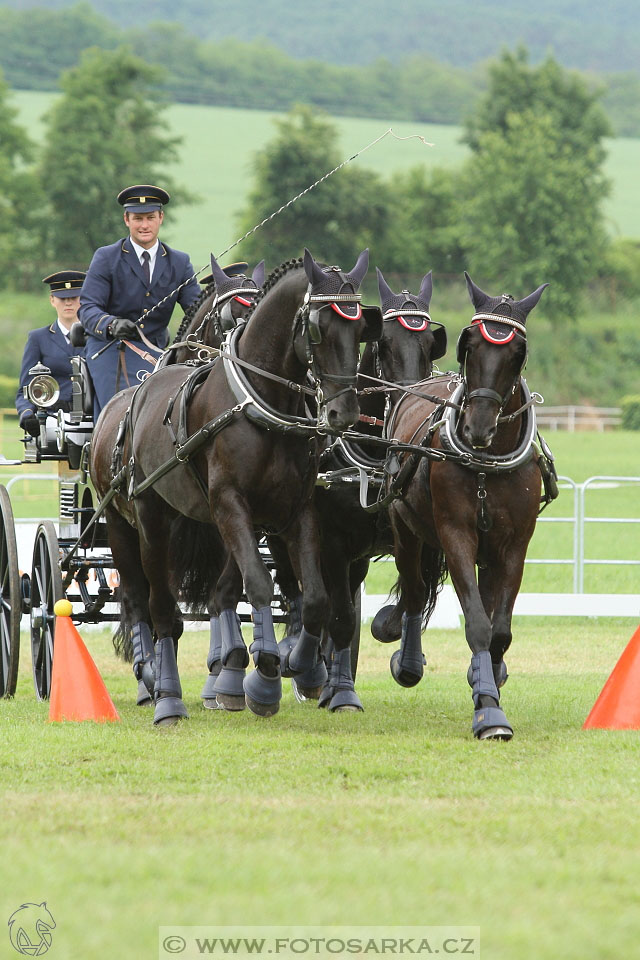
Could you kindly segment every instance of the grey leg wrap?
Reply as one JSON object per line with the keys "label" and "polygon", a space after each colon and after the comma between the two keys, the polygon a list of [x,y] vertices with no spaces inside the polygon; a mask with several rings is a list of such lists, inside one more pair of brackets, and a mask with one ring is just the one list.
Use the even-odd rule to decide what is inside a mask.
{"label": "grey leg wrap", "polygon": [[290,678],[293,674],[289,671],[288,662],[288,657],[295,646],[302,630],[302,594],[300,594],[290,603],[289,614],[288,634],[278,644],[281,663],[281,676]]}
{"label": "grey leg wrap", "polygon": [[222,637],[219,618],[213,615],[210,619],[210,646],[207,661],[207,665],[209,672],[200,697],[204,700],[208,700],[215,701],[216,694],[214,688],[217,679],[221,669],[222,643]]}
{"label": "grey leg wrap", "polygon": [[289,675],[297,676],[296,675],[312,669],[316,666],[320,658],[319,653],[320,641],[320,637],[311,634],[303,627],[297,642],[295,646],[289,655],[288,662]]}
{"label": "grey leg wrap", "polygon": [[155,677],[155,659],[154,646],[150,627],[145,621],[134,623],[131,633],[131,638],[133,650],[133,669],[134,675],[138,681],[137,705],[142,706],[150,705],[153,701]]}
{"label": "grey leg wrap", "polygon": [[472,693],[475,709],[472,730],[475,737],[481,739],[494,736],[504,739],[511,739],[513,731],[502,709],[498,706],[492,706],[482,707],[480,697],[487,696],[499,703],[499,694],[496,684],[490,653],[488,650],[472,655],[470,668]]}
{"label": "grey leg wrap", "polygon": [[[508,677],[507,667],[503,659],[497,663],[492,661],[492,667],[493,675],[496,687],[499,689],[505,684]],[[473,667],[471,664],[468,669],[467,678],[469,685],[473,688]]]}
{"label": "grey leg wrap", "polygon": [[363,707],[359,698],[355,691],[351,668],[351,652],[348,645],[345,649],[338,651],[334,649],[329,682],[331,698],[328,703],[328,710],[333,711],[348,708],[362,711]]}
{"label": "grey leg wrap", "polygon": [[221,669],[213,687],[214,694],[222,694],[234,697],[244,698],[243,683],[245,669],[249,662],[249,656],[241,632],[240,621],[235,610],[228,609],[221,612],[219,622],[221,637]]}
{"label": "grey leg wrap", "polygon": [[182,701],[182,691],[178,671],[173,637],[165,637],[158,640],[155,647],[156,663],[156,676],[154,688],[155,709],[154,716],[154,724],[169,718],[188,717],[187,711]]}
{"label": "grey leg wrap", "polygon": [[402,617],[402,629],[401,646],[399,650],[395,651],[391,658],[390,667],[392,675],[398,684],[408,688],[415,686],[422,678],[426,661],[421,645],[422,623],[422,615],[418,614],[409,616],[405,613]]}
{"label": "grey leg wrap", "polygon": [[[278,646],[275,639],[271,606],[252,610],[254,638],[250,648],[256,669],[244,679],[244,690],[248,706],[252,709],[252,703],[270,707],[278,704],[282,696],[282,687],[280,671],[280,658]],[[268,710],[269,715],[277,710]]]}

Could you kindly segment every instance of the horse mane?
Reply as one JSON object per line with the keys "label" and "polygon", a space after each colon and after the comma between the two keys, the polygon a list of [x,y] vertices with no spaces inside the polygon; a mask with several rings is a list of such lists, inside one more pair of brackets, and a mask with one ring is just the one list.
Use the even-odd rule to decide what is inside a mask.
{"label": "horse mane", "polygon": [[171,344],[179,343],[184,337],[188,329],[190,323],[197,311],[211,293],[213,288],[215,288],[215,284],[210,284],[200,292],[199,296],[189,306],[185,312],[179,327]]}
{"label": "horse mane", "polygon": [[253,306],[248,312],[246,316],[246,320],[250,319],[258,305],[265,296],[275,285],[279,280],[294,269],[302,267],[303,263],[303,257],[291,259],[284,262],[274,269],[266,279],[254,300]]}

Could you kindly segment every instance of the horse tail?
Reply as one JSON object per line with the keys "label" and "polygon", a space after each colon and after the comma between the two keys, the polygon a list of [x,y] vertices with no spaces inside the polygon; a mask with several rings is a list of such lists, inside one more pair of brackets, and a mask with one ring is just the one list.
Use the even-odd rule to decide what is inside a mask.
{"label": "horse tail", "polygon": [[[425,629],[434,611],[438,595],[448,574],[448,570],[444,551],[438,547],[431,547],[424,542],[422,549],[421,558],[421,572],[425,587],[425,605],[423,609],[422,624]],[[398,631],[400,628],[400,622],[399,618],[404,609],[401,581],[399,577],[390,589],[389,598],[395,600],[397,621],[395,625]]]}
{"label": "horse tail", "polygon": [[121,598],[121,585],[114,590],[114,600],[119,600],[120,620],[112,635],[112,643],[117,657],[129,663],[133,662],[133,648],[131,636],[131,625],[128,621],[125,612],[125,608]]}
{"label": "horse tail", "polygon": [[207,609],[211,594],[222,571],[225,560],[225,548],[216,527],[209,523],[200,522],[179,514],[174,520],[171,527],[171,586],[175,596],[186,605],[188,612],[200,612]]}
{"label": "horse tail", "polygon": [[423,615],[423,629],[426,628],[428,622],[432,615],[435,608],[437,597],[448,574],[448,570],[444,551],[438,547],[431,547],[425,543],[422,548],[421,563],[421,570],[426,589],[426,600]]}

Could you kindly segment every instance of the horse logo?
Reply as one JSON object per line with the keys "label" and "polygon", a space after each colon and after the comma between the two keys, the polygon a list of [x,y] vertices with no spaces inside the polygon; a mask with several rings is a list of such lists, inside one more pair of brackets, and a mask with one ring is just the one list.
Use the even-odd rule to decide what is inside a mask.
{"label": "horse logo", "polygon": [[11,944],[18,953],[28,956],[43,956],[51,946],[52,940],[51,930],[55,929],[56,924],[44,901],[40,904],[24,903],[9,917],[8,924]]}

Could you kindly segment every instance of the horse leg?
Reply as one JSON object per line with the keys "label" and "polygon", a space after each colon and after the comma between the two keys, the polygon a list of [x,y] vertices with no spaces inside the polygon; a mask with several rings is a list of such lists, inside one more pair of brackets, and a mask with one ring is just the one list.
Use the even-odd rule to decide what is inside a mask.
{"label": "horse leg", "polygon": [[[351,668],[350,644],[355,622],[355,613],[349,589],[348,563],[341,561],[341,551],[336,545],[324,544],[325,570],[332,596],[330,605],[320,561],[320,540],[317,517],[313,505],[309,505],[300,515],[295,529],[291,531],[290,550],[297,543],[303,590],[303,631],[289,659],[290,668],[297,673],[312,669],[320,663],[320,644],[323,631],[331,618],[331,636],[334,646],[329,682],[331,695],[327,705],[331,711],[362,710],[362,705],[355,691]],[[323,697],[322,705],[328,702]]]}
{"label": "horse leg", "polygon": [[[246,704],[258,716],[271,716],[277,712],[282,694],[279,651],[275,638],[271,605],[273,594],[273,580],[260,555],[250,515],[240,494],[232,489],[226,489],[219,494],[211,497],[211,510],[224,541],[242,575],[246,596],[253,609],[254,638],[250,648],[256,669],[243,682]],[[232,610],[227,606],[229,599],[224,597],[224,591],[220,590],[216,592],[216,601],[222,622],[236,616],[234,603]]]}
{"label": "horse leg", "polygon": [[133,645],[133,672],[138,683],[137,706],[152,705],[155,679],[155,658],[148,603],[149,585],[142,568],[139,539],[136,531],[111,504],[105,511],[109,542],[115,566],[118,571],[120,580],[120,601],[121,627],[124,645]]}
{"label": "horse leg", "polygon": [[160,726],[173,725],[188,714],[183,701],[176,656],[176,643],[174,639],[176,600],[170,588],[169,550],[170,512],[166,505],[154,491],[149,491],[136,502],[136,514],[140,539],[140,555],[143,569],[149,585],[149,611],[158,638],[155,645],[154,724]]}
{"label": "horse leg", "polygon": [[422,573],[422,542],[410,529],[396,511],[393,517],[394,543],[394,552],[405,609],[402,615],[401,646],[391,657],[390,668],[393,677],[398,684],[408,688],[416,685],[422,678],[426,661],[421,647],[422,618],[425,602],[426,588]]}
{"label": "horse leg", "polygon": [[[219,616],[212,614],[210,619],[211,639],[208,662],[210,673],[202,697],[207,692],[219,708],[231,711],[239,711],[245,708],[245,697],[243,683],[249,658],[236,610],[242,591],[242,579],[239,569],[232,556],[228,555],[224,569],[214,588],[210,609],[221,610]],[[206,706],[215,707],[204,700]]]}
{"label": "horse leg", "polygon": [[[490,649],[493,673],[495,682],[498,690],[503,686],[508,678],[507,668],[504,659],[504,654],[510,645],[511,641],[511,614],[515,600],[515,594],[510,606],[507,598],[503,595],[499,608],[496,613],[496,595],[495,586],[497,582],[490,567],[483,567],[478,569],[478,586],[484,609],[492,624],[492,635]],[[499,590],[500,595],[504,592]]]}
{"label": "horse leg", "polygon": [[513,735],[513,730],[499,704],[500,698],[494,675],[490,650],[492,633],[492,626],[483,604],[476,579],[475,566],[477,547],[477,533],[464,537],[460,529],[460,523],[443,524],[438,531],[447,559],[450,574],[465,617],[465,635],[472,654],[468,676],[475,708],[472,730],[477,739],[510,739]]}

